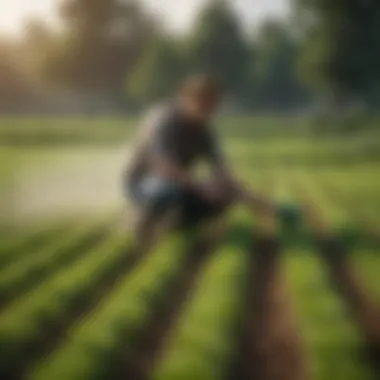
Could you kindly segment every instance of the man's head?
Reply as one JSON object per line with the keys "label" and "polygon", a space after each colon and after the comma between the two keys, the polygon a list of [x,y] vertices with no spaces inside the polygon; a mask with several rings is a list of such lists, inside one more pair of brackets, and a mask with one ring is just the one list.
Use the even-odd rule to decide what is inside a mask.
{"label": "man's head", "polygon": [[209,75],[203,75],[195,75],[186,79],[180,88],[179,99],[181,105],[187,114],[192,118],[199,121],[207,121],[212,115],[221,101],[222,97],[222,91],[218,82],[215,78]]}

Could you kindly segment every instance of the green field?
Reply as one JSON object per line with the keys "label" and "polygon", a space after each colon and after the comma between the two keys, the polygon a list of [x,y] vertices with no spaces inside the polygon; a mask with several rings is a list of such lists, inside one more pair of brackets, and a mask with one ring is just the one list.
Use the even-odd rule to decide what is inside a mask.
{"label": "green field", "polygon": [[[269,240],[278,242],[279,251],[271,247],[266,257],[265,240],[260,232],[263,219],[238,208],[230,211],[228,229],[217,246],[199,247],[201,231],[187,231],[164,238],[153,251],[137,257],[130,248],[130,237],[113,226],[120,205],[109,186],[118,178],[114,165],[121,165],[122,150],[134,132],[135,121],[113,120],[31,120],[9,119],[0,121],[0,180],[3,202],[0,256],[0,379],[69,380],[122,379],[173,380],[271,379],[280,380],[376,380],[380,375],[368,352],[369,344],[376,360],[380,360],[380,190],[380,139],[373,135],[322,138],[313,136],[304,121],[230,118],[221,120],[220,133],[228,155],[240,177],[265,194],[270,194],[280,202],[297,202],[305,199],[315,206],[329,235],[318,239],[317,230],[306,222],[294,229],[280,224]],[[327,237],[336,239],[346,255],[322,259],[320,241]],[[256,270],[260,258],[277,270],[268,273],[272,287],[265,293]],[[254,295],[263,293],[270,305],[264,314],[265,325],[258,317],[266,304]],[[283,362],[291,351],[303,354]],[[24,224],[22,209],[28,206],[30,210]],[[300,366],[307,368],[301,376],[297,371]],[[280,297],[284,285],[288,293]],[[288,308],[293,317],[286,318]]]}

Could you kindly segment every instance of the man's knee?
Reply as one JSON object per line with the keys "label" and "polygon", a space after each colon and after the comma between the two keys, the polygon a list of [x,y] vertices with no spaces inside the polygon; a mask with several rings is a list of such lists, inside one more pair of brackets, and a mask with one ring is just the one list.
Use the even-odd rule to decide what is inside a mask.
{"label": "man's knee", "polygon": [[158,212],[163,212],[169,209],[175,208],[180,204],[182,196],[182,190],[180,186],[174,182],[162,181],[157,187],[151,200],[152,202],[151,206]]}

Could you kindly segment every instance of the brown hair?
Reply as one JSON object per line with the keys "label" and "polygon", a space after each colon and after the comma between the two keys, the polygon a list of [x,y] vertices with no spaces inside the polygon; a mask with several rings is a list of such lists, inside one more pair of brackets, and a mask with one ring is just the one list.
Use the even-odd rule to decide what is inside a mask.
{"label": "brown hair", "polygon": [[222,96],[222,90],[221,86],[219,82],[214,76],[207,74],[199,74],[188,77],[183,83],[180,89],[180,95],[185,97],[189,97],[197,99],[205,103],[213,103],[219,101]]}

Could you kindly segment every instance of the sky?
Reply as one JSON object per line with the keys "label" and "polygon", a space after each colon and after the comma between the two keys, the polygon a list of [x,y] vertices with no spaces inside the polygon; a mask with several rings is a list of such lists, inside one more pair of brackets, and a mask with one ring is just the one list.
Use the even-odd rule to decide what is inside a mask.
{"label": "sky", "polygon": [[[30,16],[40,16],[46,20],[54,22],[54,10],[58,0],[0,0],[0,32],[5,32],[9,34],[17,34],[24,19]],[[176,32],[185,32],[191,25],[197,13],[207,0],[140,0],[146,5],[149,10],[163,18],[168,28]],[[253,26],[266,17],[274,17],[286,15],[289,10],[289,4],[291,0],[231,0],[234,5],[241,16],[245,25],[249,26]]]}

